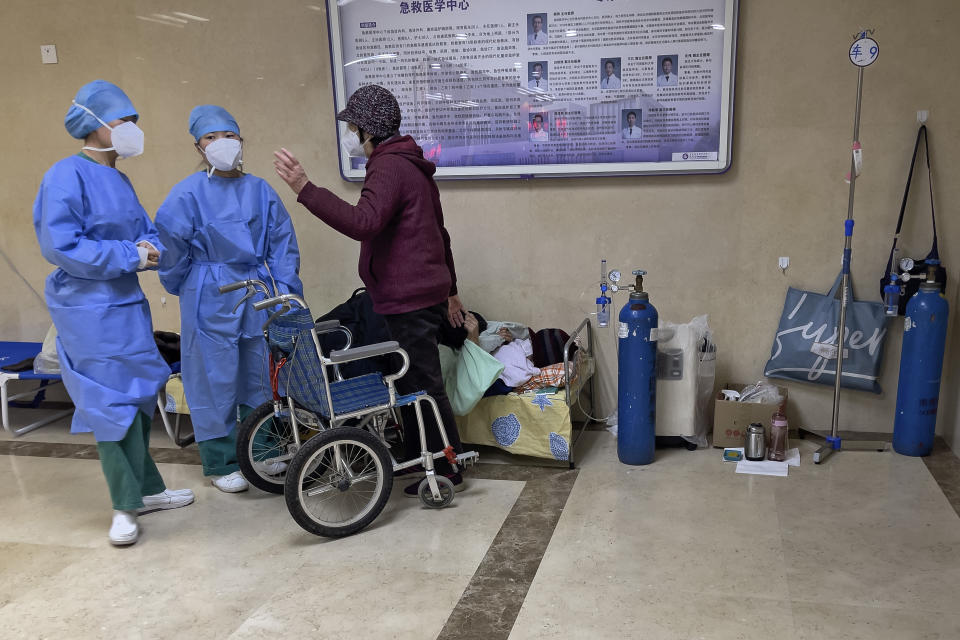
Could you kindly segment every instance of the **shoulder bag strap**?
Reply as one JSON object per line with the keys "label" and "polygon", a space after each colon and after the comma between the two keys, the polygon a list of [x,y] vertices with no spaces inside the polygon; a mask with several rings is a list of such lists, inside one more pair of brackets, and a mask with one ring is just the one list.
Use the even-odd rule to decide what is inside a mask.
{"label": "shoulder bag strap", "polygon": [[[895,268],[893,261],[901,231],[909,194],[911,183],[921,139],[921,137],[925,137],[926,129],[925,125],[921,125],[917,135],[907,179],[903,198],[900,210],[893,243],[888,259],[885,271],[885,277],[891,274]],[[929,162],[929,152],[927,158]]]}
{"label": "shoulder bag strap", "polygon": [[929,144],[926,127],[922,125],[921,130],[923,133],[926,156],[931,213],[933,230],[933,242],[931,250],[926,260],[933,259],[939,260],[938,242],[936,226],[932,180],[932,173]]}

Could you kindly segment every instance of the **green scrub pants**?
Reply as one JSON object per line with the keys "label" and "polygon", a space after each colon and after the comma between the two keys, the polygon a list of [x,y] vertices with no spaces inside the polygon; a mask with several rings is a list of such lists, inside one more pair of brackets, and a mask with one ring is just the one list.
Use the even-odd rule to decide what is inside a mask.
{"label": "green scrub pants", "polygon": [[[237,436],[237,427],[235,426],[228,435],[218,438],[203,441],[197,443],[200,452],[204,476],[224,476],[239,471],[236,452]],[[238,413],[240,422],[244,419],[254,410],[246,405],[240,405]]]}
{"label": "green scrub pants", "polygon": [[139,412],[122,440],[98,442],[97,447],[103,472],[106,479],[114,509],[119,510],[132,511],[144,506],[142,496],[162,493],[167,488],[149,452],[149,441],[151,420],[144,412]]}

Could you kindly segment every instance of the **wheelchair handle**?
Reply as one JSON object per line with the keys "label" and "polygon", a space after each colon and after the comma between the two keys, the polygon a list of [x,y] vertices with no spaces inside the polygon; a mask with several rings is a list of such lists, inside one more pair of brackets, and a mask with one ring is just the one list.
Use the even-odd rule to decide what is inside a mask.
{"label": "wheelchair handle", "polygon": [[219,286],[219,293],[223,294],[229,292],[243,288],[247,285],[245,281],[239,281],[227,285]]}
{"label": "wheelchair handle", "polygon": [[262,310],[291,301],[297,304],[302,308],[306,309],[307,306],[304,300],[295,294],[285,294],[257,302],[253,306],[255,310]]}
{"label": "wheelchair handle", "polygon": [[249,279],[232,283],[219,287],[219,293],[223,294],[246,287],[258,287],[263,291],[265,295],[269,295],[269,290],[266,283],[258,279]]}

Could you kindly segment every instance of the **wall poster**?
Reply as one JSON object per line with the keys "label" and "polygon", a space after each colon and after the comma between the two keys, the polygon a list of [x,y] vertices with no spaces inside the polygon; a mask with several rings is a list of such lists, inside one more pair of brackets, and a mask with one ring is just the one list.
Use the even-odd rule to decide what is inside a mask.
{"label": "wall poster", "polygon": [[[351,93],[364,84],[381,84],[397,95],[403,115],[401,133],[412,135],[438,167],[437,178],[539,177],[724,172],[731,163],[737,0],[555,0],[521,3],[499,0],[326,0],[337,110],[342,109]],[[362,180],[364,158],[350,157],[341,149],[341,172],[347,180]]]}

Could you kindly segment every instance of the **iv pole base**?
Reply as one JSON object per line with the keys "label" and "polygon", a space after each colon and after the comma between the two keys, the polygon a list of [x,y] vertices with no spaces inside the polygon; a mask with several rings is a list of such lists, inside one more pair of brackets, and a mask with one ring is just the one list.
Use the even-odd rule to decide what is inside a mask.
{"label": "iv pole base", "polygon": [[843,438],[838,437],[834,438],[823,433],[809,429],[799,428],[798,432],[801,439],[812,437],[825,443],[813,454],[814,464],[820,464],[836,451],[870,451],[883,452],[887,449],[888,443],[882,440],[863,440]]}

